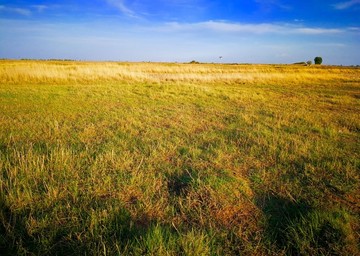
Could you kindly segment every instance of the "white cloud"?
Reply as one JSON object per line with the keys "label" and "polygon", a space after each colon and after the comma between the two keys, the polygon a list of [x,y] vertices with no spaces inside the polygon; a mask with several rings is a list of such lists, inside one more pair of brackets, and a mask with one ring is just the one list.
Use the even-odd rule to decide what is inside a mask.
{"label": "white cloud", "polygon": [[0,7],[0,12],[5,12],[17,14],[25,16],[29,16],[33,13],[30,10],[22,8],[17,8],[9,7],[2,5]]}
{"label": "white cloud", "polygon": [[231,23],[220,21],[204,21],[206,22],[190,23],[183,23],[173,22],[165,24],[165,29],[172,31],[188,31],[207,30],[219,32],[227,32],[231,33],[238,32],[261,33],[266,33],[278,31],[280,29],[278,26],[270,24],[249,24]]}
{"label": "white cloud", "polygon": [[172,31],[201,31],[206,30],[218,32],[223,33],[238,33],[261,34],[301,34],[308,35],[333,34],[345,32],[345,30],[338,29],[334,28],[315,28],[298,26],[290,24],[284,24],[262,23],[258,24],[246,23],[233,23],[222,21],[205,21],[207,22],[191,23],[182,23],[174,22],[168,23],[160,29],[162,30],[171,32]]}
{"label": "white cloud", "polygon": [[335,29],[317,28],[312,28],[302,27],[304,28],[300,28],[294,29],[293,33],[306,34],[312,35],[329,34],[333,34],[345,32],[343,30],[339,29]]}
{"label": "white cloud", "polygon": [[198,25],[206,29],[224,32],[239,32],[260,33],[267,33],[276,32],[281,30],[281,27],[273,24],[261,23],[263,24],[256,24],[236,23],[218,22],[214,21],[206,21],[208,22],[199,23]]}
{"label": "white cloud", "polygon": [[42,12],[47,9],[48,9],[48,6],[44,5],[32,5],[31,7],[38,11],[38,12]]}
{"label": "white cloud", "polygon": [[335,9],[340,10],[342,10],[350,8],[355,5],[360,4],[360,0],[352,0],[344,2],[340,2],[338,3],[333,5]]}
{"label": "white cloud", "polygon": [[349,27],[348,30],[351,31],[356,32],[360,32],[360,27]]}
{"label": "white cloud", "polygon": [[106,0],[107,3],[113,6],[119,10],[122,13],[130,17],[136,18],[138,17],[135,12],[128,7],[127,6],[125,2],[125,0]]}
{"label": "white cloud", "polygon": [[282,1],[276,0],[255,0],[256,4],[257,3],[264,8],[269,10],[270,9],[273,7],[275,7],[286,10],[290,10],[292,7],[288,5],[282,3]]}

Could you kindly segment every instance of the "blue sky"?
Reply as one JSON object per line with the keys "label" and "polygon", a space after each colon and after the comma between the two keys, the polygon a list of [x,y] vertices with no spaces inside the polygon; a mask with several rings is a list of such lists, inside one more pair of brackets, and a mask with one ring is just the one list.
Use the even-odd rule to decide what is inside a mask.
{"label": "blue sky", "polygon": [[90,60],[187,62],[193,60],[204,62],[271,63],[289,63],[312,60],[317,56],[321,56],[325,64],[360,65],[360,0],[246,0],[78,0],[16,0],[6,1],[0,0],[0,58],[28,58],[47,59],[51,58]]}

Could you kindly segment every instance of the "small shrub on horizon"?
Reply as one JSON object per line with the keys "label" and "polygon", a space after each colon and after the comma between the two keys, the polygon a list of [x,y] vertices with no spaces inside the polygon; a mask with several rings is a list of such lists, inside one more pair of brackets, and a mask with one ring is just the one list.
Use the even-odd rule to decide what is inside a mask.
{"label": "small shrub on horizon", "polygon": [[199,62],[194,60],[193,60],[189,63],[192,64],[199,64]]}
{"label": "small shrub on horizon", "polygon": [[322,63],[322,57],[317,56],[317,57],[314,58],[314,63],[317,65],[321,65]]}

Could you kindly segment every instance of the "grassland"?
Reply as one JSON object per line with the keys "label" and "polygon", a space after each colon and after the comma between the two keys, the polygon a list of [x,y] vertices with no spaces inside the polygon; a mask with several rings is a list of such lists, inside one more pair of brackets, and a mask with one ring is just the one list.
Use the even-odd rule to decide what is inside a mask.
{"label": "grassland", "polygon": [[278,255],[359,255],[360,207],[359,189],[360,119],[360,72],[359,68],[322,66],[189,64],[43,61],[0,61],[0,255]]}

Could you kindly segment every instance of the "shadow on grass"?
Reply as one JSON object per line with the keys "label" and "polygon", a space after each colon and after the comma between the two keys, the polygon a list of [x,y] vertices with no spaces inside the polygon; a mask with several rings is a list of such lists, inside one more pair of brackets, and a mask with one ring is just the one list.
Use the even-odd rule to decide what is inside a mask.
{"label": "shadow on grass", "polygon": [[358,252],[356,240],[350,224],[350,217],[344,210],[336,209],[316,209],[312,207],[305,202],[300,200],[296,202],[276,195],[271,195],[261,198],[258,202],[262,209],[265,216],[265,239],[270,243],[270,247],[275,246],[276,249],[289,255],[356,255]]}
{"label": "shadow on grass", "polygon": [[30,232],[27,223],[33,214],[30,209],[14,211],[1,199],[0,204],[0,255],[74,255],[86,248],[80,243],[82,242],[75,239],[71,239],[68,235],[72,231],[63,226],[49,227],[43,229],[38,232]]}
{"label": "shadow on grass", "polygon": [[171,196],[186,196],[188,192],[191,188],[193,181],[193,175],[196,175],[194,174],[193,174],[188,171],[183,171],[183,172],[170,175],[169,174],[168,181],[168,190]]}
{"label": "shadow on grass", "polygon": [[[0,255],[16,255],[15,241],[16,241],[18,235],[23,236],[19,234],[26,233],[23,228],[25,228],[24,223],[18,221],[16,216],[12,216],[11,210],[6,206],[4,201],[2,197],[0,197]],[[15,229],[18,230],[15,234],[11,231]],[[26,240],[32,240],[28,237],[26,237]]]}
{"label": "shadow on grass", "polygon": [[295,251],[289,240],[288,234],[288,230],[291,225],[307,214],[311,210],[310,206],[303,202],[294,202],[288,199],[278,196],[270,195],[259,200],[262,209],[266,220],[265,235],[268,240],[278,248],[282,250],[286,249],[290,252]]}
{"label": "shadow on grass", "polygon": [[92,227],[91,218],[91,210],[83,212],[81,207],[77,220],[69,220],[60,225],[55,221],[50,220],[46,225],[29,230],[29,224],[32,218],[42,218],[41,214],[45,214],[51,215],[51,210],[47,211],[46,209],[36,210],[12,210],[0,196],[0,255],[97,255],[105,253],[114,254],[131,253],[139,253],[141,249],[138,244],[140,240],[150,234],[155,228],[162,229],[163,227],[150,220],[144,221],[132,219],[128,211],[124,208],[120,208],[112,213],[105,219],[99,221],[97,227]]}

